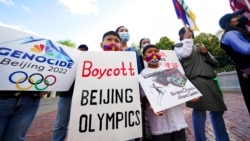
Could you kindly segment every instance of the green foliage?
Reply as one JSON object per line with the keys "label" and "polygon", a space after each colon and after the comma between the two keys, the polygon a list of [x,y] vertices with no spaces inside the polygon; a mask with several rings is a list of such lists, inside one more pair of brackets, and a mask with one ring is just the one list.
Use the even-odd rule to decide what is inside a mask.
{"label": "green foliage", "polygon": [[218,57],[224,56],[225,54],[225,53],[220,47],[220,45],[218,37],[212,34],[206,33],[200,33],[199,35],[195,37],[194,42],[197,44],[204,44],[205,46],[206,48],[207,46],[208,51],[212,54],[217,58]]}
{"label": "green foliage", "polygon": [[59,43],[65,45],[69,47],[75,48],[76,46],[76,44],[72,41],[68,39],[66,39],[57,41]]}
{"label": "green foliage", "polygon": [[165,37],[161,37],[159,42],[156,43],[156,44],[160,49],[165,50],[172,50],[172,46],[174,45],[174,42],[170,40],[166,35]]}
{"label": "green foliage", "polygon": [[[208,50],[218,61],[220,66],[218,69],[218,71],[228,71],[233,70],[232,64],[225,52],[220,48],[220,45],[219,38],[215,35],[208,33],[200,33],[200,34],[196,36],[194,40],[195,44],[204,44],[205,48],[206,46]],[[157,46],[161,49],[166,50],[170,50],[172,49],[172,45],[176,44],[172,41],[166,36],[162,37],[161,37],[159,42],[156,43]]]}
{"label": "green foliage", "polygon": [[221,68],[225,67],[226,66],[231,65],[231,63],[228,58],[228,57],[224,51],[220,48],[220,43],[219,38],[215,35],[208,33],[201,33],[195,37],[194,42],[197,44],[204,44],[204,45],[208,50],[218,61]]}

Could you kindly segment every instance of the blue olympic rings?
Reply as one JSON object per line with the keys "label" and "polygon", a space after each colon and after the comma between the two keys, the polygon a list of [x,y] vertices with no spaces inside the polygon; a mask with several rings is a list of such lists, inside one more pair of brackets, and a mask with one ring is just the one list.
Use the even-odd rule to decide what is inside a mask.
{"label": "blue olympic rings", "polygon": [[[11,73],[9,77],[9,81],[12,83],[16,84],[16,87],[21,90],[28,90],[34,85],[37,91],[38,90],[43,90],[47,89],[48,86],[51,86],[55,84],[56,82],[56,77],[53,75],[48,75],[44,77],[42,74],[38,73],[34,73],[28,76],[28,74],[26,72],[22,71],[17,71],[12,73]],[[17,74],[21,74],[25,76],[21,78],[20,78],[16,81],[13,80],[13,76]],[[24,87],[26,88],[20,86],[20,84],[25,82],[27,81],[27,79],[30,85],[28,87]],[[45,87],[43,88],[39,88],[38,85],[42,83],[43,81],[45,85]],[[35,76],[38,76],[39,78],[38,80],[34,81],[33,77]],[[49,83],[49,78],[53,78],[54,79],[52,83]]]}

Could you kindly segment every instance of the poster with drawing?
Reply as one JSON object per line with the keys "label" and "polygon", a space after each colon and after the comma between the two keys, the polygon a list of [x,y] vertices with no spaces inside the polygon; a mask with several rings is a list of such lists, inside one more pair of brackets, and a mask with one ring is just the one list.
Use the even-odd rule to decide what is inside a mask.
{"label": "poster with drawing", "polygon": [[156,69],[146,68],[142,71],[139,77],[139,80],[144,92],[147,97],[150,104],[155,113],[172,107],[183,103],[197,97],[201,96],[201,94],[196,88],[181,72],[178,68],[168,68],[161,66],[161,67]]}

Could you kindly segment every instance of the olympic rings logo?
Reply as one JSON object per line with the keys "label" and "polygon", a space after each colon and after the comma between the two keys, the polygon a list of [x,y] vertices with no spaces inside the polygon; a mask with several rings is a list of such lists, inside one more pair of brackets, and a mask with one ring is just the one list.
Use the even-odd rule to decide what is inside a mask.
{"label": "olympic rings logo", "polygon": [[[28,74],[26,72],[22,71],[15,71],[9,75],[9,81],[14,84],[16,84],[16,87],[20,90],[28,90],[32,88],[32,86],[35,86],[35,89],[38,90],[44,90],[48,88],[48,86],[51,86],[55,84],[56,82],[56,77],[53,75],[48,75],[44,77],[42,74],[38,73],[34,73],[28,76]],[[24,83],[28,83],[26,87],[24,86],[19,85]]]}

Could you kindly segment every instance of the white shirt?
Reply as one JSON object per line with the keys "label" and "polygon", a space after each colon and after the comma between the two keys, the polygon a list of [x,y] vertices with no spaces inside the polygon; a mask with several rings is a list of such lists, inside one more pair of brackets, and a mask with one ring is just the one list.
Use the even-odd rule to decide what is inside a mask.
{"label": "white shirt", "polygon": [[194,43],[193,39],[185,39],[180,42],[184,44],[183,45],[182,47],[175,47],[174,50],[175,51],[177,56],[179,60],[183,60],[181,59],[186,58],[190,56],[191,55]]}

